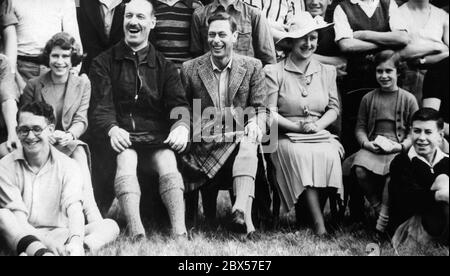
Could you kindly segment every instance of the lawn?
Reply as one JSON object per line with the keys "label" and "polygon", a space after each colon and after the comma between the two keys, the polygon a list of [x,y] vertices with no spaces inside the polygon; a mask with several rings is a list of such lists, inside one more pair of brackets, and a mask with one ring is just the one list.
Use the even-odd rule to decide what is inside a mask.
{"label": "lawn", "polygon": [[218,201],[219,226],[212,229],[200,221],[195,229],[190,229],[191,241],[173,241],[165,231],[151,226],[146,242],[133,243],[123,235],[115,242],[94,255],[107,256],[143,256],[268,256],[344,256],[367,255],[366,248],[369,244],[374,243],[380,247],[380,254],[384,256],[409,255],[444,256],[449,256],[449,247],[437,247],[433,246],[409,248],[404,248],[396,253],[388,239],[381,239],[373,232],[362,225],[350,225],[338,227],[331,239],[325,239],[317,238],[310,229],[296,227],[293,212],[282,216],[280,226],[273,230],[262,232],[259,241],[247,241],[241,236],[226,230],[226,215],[230,207],[229,199],[226,193],[221,192]]}
{"label": "lawn", "polygon": [[405,248],[396,253],[388,239],[381,239],[373,232],[362,225],[344,225],[337,228],[332,238],[328,239],[317,238],[308,228],[300,228],[295,223],[293,213],[282,215],[280,226],[275,229],[263,231],[259,240],[255,241],[245,241],[242,236],[232,233],[225,228],[226,214],[230,208],[229,197],[222,191],[218,201],[218,227],[207,227],[202,220],[190,231],[191,239],[187,241],[175,241],[167,234],[168,226],[162,226],[150,225],[146,240],[134,243],[122,234],[117,241],[98,252],[93,253],[89,255],[102,256],[342,256],[369,255],[366,251],[367,246],[374,243],[379,246],[381,256],[412,255],[441,256],[450,256],[448,247],[429,246],[425,247]]}

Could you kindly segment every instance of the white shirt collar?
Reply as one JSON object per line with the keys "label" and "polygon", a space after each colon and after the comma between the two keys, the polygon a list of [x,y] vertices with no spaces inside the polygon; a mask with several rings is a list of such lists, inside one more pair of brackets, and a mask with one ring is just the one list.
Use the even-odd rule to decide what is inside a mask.
{"label": "white shirt collar", "polygon": [[100,3],[104,5],[110,10],[114,9],[116,7],[121,4],[122,0],[99,0]]}
{"label": "white shirt collar", "polygon": [[418,154],[415,150],[414,147],[411,147],[408,153],[408,156],[410,159],[411,160],[416,157],[417,158],[432,168],[437,164],[443,159],[449,156],[443,152],[440,148],[437,148],[436,156],[435,157],[433,161],[433,164],[431,164],[423,157],[419,155]]}
{"label": "white shirt collar", "polygon": [[361,5],[364,4],[368,5],[372,4],[376,4],[378,5],[379,0],[374,0],[364,1],[364,2],[361,0],[351,0],[349,1],[353,4],[357,4]]}
{"label": "white shirt collar", "polygon": [[230,69],[231,71],[232,60],[233,62],[233,57],[230,58],[230,60],[226,66],[223,70],[222,70],[216,66],[213,60],[212,55],[210,59],[212,65],[213,71],[217,71],[221,72],[225,71],[225,69]]}

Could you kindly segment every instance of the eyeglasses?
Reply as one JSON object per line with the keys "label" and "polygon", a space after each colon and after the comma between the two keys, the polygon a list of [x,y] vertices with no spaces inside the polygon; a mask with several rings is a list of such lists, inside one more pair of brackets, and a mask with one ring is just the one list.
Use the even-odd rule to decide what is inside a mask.
{"label": "eyeglasses", "polygon": [[21,126],[23,127],[17,127],[17,130],[16,130],[19,137],[24,138],[28,136],[31,130],[33,132],[35,136],[40,136],[42,133],[48,126],[47,126],[43,128],[39,126],[33,126],[30,128],[26,126]]}

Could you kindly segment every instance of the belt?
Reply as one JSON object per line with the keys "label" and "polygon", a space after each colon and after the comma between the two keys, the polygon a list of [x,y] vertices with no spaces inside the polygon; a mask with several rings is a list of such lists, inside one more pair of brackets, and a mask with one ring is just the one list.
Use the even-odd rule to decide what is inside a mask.
{"label": "belt", "polygon": [[43,64],[42,60],[40,56],[18,56],[17,59],[21,61],[30,62],[37,64]]}

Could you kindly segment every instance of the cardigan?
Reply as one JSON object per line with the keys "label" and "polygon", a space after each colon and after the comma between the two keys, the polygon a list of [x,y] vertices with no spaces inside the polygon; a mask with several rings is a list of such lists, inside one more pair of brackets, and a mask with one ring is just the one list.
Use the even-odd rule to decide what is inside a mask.
{"label": "cardigan", "polygon": [[[355,135],[359,143],[366,141],[365,135],[371,138],[375,131],[378,106],[377,105],[379,97],[380,89],[375,89],[364,96],[361,101],[359,109],[358,117],[355,129]],[[414,95],[400,88],[397,99],[395,114],[395,132],[398,142],[401,143],[407,137],[409,124],[413,115],[418,109],[418,105]]]}

